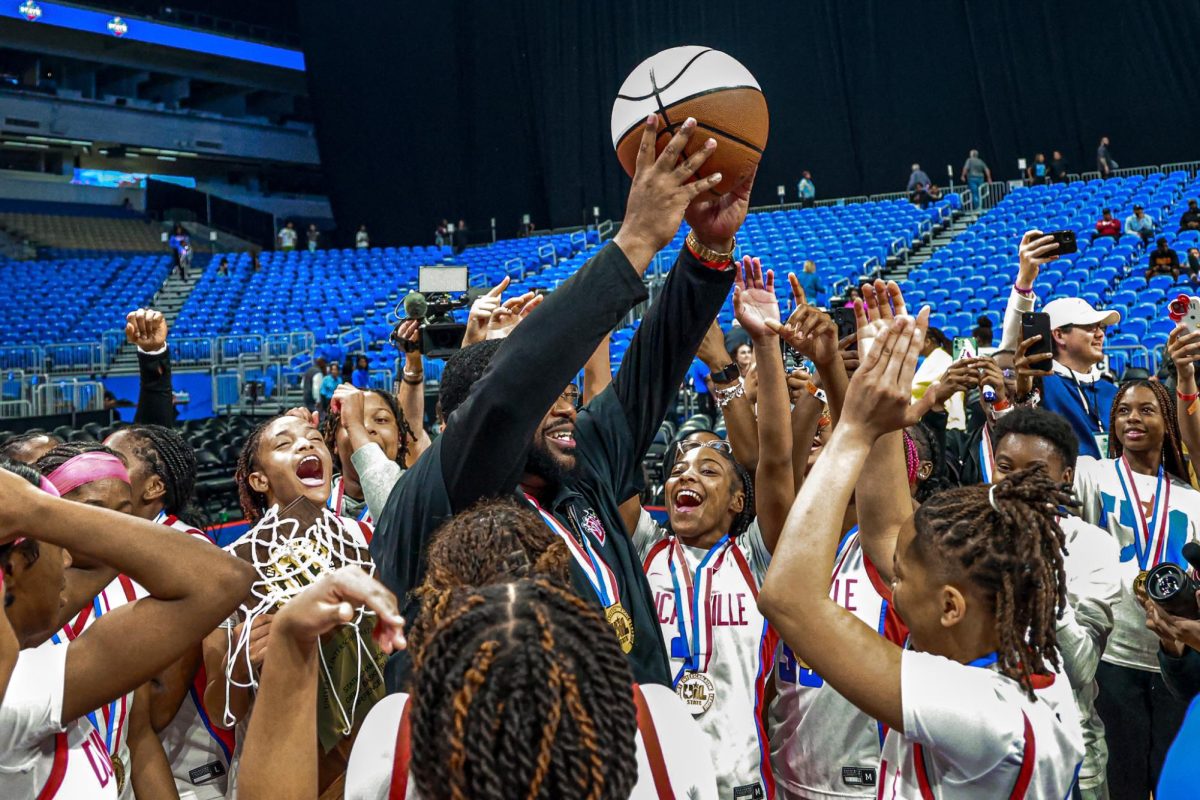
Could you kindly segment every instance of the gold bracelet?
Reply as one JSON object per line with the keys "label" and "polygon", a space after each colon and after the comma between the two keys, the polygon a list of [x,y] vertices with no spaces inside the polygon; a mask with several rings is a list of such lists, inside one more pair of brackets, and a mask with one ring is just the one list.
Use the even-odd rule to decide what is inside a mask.
{"label": "gold bracelet", "polygon": [[728,253],[718,251],[701,244],[693,231],[689,231],[685,240],[685,246],[695,255],[698,260],[707,264],[725,264],[733,261],[733,254],[736,247],[736,236]]}

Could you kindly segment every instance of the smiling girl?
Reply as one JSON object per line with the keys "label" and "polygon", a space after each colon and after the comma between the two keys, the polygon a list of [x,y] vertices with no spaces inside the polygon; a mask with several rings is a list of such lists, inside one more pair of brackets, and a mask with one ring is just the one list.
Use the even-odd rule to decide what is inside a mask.
{"label": "smiling girl", "polygon": [[1161,383],[1150,381],[1131,381],[1119,387],[1113,402],[1110,427],[1109,459],[1080,456],[1074,482],[1081,505],[1081,518],[1109,531],[1121,549],[1119,571],[1123,584],[1121,601],[1114,606],[1114,626],[1096,676],[1100,691],[1095,705],[1104,723],[1109,749],[1108,780],[1111,797],[1147,796],[1155,786],[1167,750],[1181,724],[1188,705],[1167,691],[1157,662],[1158,638],[1146,628],[1144,575],[1163,561],[1188,567],[1181,550],[1186,542],[1200,539],[1200,494],[1188,484],[1174,400]]}

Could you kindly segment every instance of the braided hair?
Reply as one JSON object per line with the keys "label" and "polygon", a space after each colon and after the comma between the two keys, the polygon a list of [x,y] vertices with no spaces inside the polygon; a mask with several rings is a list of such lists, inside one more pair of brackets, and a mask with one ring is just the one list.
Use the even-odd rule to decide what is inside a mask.
{"label": "braided hair", "polygon": [[[919,422],[904,430],[913,446],[911,454],[906,451],[906,463],[914,453],[917,459],[915,469],[909,464],[910,475],[915,474],[919,482],[912,481],[917,483],[914,498],[917,502],[925,502],[934,494],[953,485],[947,476],[947,466],[948,461],[943,440],[925,422]],[[923,480],[918,479],[920,462],[928,462],[933,466],[929,476]]]}
{"label": "braided hair", "polygon": [[[30,565],[40,557],[40,548],[37,539],[27,538],[18,544],[11,542],[0,544],[0,570],[7,572],[12,552],[24,552]],[[35,486],[40,486],[42,477],[36,469],[29,465],[0,455],[0,468],[19,476]],[[14,600],[10,590],[6,589],[1,600],[6,608],[12,604]]]}
{"label": "braided hair", "polygon": [[152,424],[137,424],[124,429],[134,440],[134,454],[162,481],[164,488],[163,506],[165,511],[194,526],[207,527],[203,514],[194,506],[197,470],[197,465],[194,451],[178,432],[160,425]]}
{"label": "braided hair", "polygon": [[57,435],[40,430],[32,430],[22,433],[13,434],[6,437],[0,445],[0,457],[13,461],[25,462],[19,458],[30,443],[43,438],[47,439],[52,447],[62,443],[63,439]]}
{"label": "braided hair", "polygon": [[[1113,401],[1108,431],[1115,430],[1118,408],[1123,397],[1134,388],[1145,387],[1154,394],[1164,420],[1164,440],[1160,456],[1162,466],[1166,472],[1186,483],[1190,483],[1187,465],[1182,454],[1181,437],[1176,410],[1175,399],[1162,383],[1155,381],[1141,379],[1124,382],[1118,389]],[[1116,436],[1109,436],[1108,457],[1118,459],[1122,457],[1124,448]]]}
{"label": "braided hair", "polygon": [[416,659],[409,701],[413,708],[411,773],[421,796],[430,800],[466,800],[470,798],[584,798],[588,800],[626,800],[637,780],[636,713],[631,694],[632,678],[628,663],[608,626],[583,599],[546,581],[525,578],[514,583],[455,590],[449,613],[443,618]]}
{"label": "braided hair", "polygon": [[[395,396],[390,392],[373,388],[362,391],[374,394],[383,399],[397,423],[399,433],[398,440],[398,449],[395,461],[402,466],[406,463],[410,443],[416,440],[416,435],[412,430],[401,410]],[[340,412],[331,410],[327,415],[320,428],[322,435],[331,454],[335,456],[335,461],[340,467],[340,460],[336,457],[338,452],[337,441],[337,435],[340,424]]]}
{"label": "braided hair", "polygon": [[570,580],[569,570],[570,556],[566,546],[534,510],[510,498],[484,500],[449,519],[433,534],[426,552],[426,571],[424,581],[412,594],[423,607],[408,635],[410,653],[419,651],[430,630],[438,626],[447,613],[447,607],[455,589],[465,586],[480,587],[538,575],[555,584],[566,587]]}
{"label": "braided hair", "polygon": [[253,489],[249,483],[249,477],[257,468],[257,452],[266,429],[284,415],[276,415],[257,426],[246,439],[240,452],[235,467],[234,481],[237,489],[240,507],[246,519],[254,523],[262,518],[268,507],[266,495]]}
{"label": "braided hair", "polygon": [[1056,635],[1057,618],[1066,605],[1066,582],[1063,561],[1064,534],[1058,523],[1058,507],[1075,505],[1070,495],[1039,466],[1017,472],[990,486],[979,485],[955,488],[933,495],[915,512],[913,544],[925,565],[935,565],[966,578],[982,592],[992,607],[999,644],[998,665],[1003,674],[1017,681],[1032,699],[1032,677],[1060,664]]}

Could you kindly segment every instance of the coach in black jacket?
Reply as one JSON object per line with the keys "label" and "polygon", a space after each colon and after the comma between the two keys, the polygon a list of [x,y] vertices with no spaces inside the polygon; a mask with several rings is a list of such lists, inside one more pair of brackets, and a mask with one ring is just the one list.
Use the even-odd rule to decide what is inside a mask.
{"label": "coach in black jacket", "polygon": [[[380,579],[401,598],[405,615],[411,622],[418,610],[408,594],[423,580],[426,544],[441,521],[487,496],[530,494],[580,546],[590,546],[614,577],[617,596],[603,603],[579,562],[572,561],[572,581],[579,595],[609,607],[606,615],[626,646],[635,681],[670,684],[669,668],[649,587],[617,509],[630,494],[640,464],[709,324],[726,298],[734,276],[731,260],[734,234],[745,219],[751,179],[738,191],[716,198],[707,193],[717,176],[686,183],[712,149],[706,146],[677,168],[678,157],[695,124],[686,122],[656,161],[652,152],[656,125],[647,124],[623,226],[616,238],[561,287],[504,341],[461,405],[451,411],[443,434],[397,484],[378,524],[370,548]],[[658,299],[646,315],[611,386],[580,411],[560,397],[598,345],[633,306],[648,297],[641,278],[656,252],[671,241],[685,212],[693,230]],[[389,663],[388,689],[400,690],[406,659]],[[453,383],[452,368],[470,359],[456,357],[447,364],[442,384]],[[620,617],[632,622],[632,636]]]}

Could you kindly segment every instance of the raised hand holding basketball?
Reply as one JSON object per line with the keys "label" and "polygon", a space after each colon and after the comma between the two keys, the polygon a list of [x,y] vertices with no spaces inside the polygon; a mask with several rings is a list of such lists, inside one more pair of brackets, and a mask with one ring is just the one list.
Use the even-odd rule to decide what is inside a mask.
{"label": "raised hand holding basketball", "polygon": [[655,141],[659,123],[656,115],[646,119],[623,224],[614,241],[638,271],[643,273],[655,254],[669,243],[678,230],[685,211],[694,198],[716,186],[722,177],[718,173],[691,182],[692,177],[717,146],[715,140],[709,139],[702,148],[680,164],[680,157],[696,126],[695,119],[687,119],[659,156],[655,159]]}
{"label": "raised hand holding basketball", "polygon": [[727,193],[717,196],[707,192],[696,197],[685,213],[685,218],[694,231],[701,244],[718,251],[727,252],[732,249],[734,237],[744,222],[748,213],[750,194],[754,179],[754,174]]}

